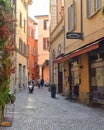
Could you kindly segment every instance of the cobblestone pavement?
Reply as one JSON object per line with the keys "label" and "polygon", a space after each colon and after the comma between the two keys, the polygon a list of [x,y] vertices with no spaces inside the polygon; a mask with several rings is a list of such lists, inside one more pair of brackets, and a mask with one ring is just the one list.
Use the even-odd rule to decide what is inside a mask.
{"label": "cobblestone pavement", "polygon": [[15,105],[14,118],[13,122],[11,127],[0,127],[0,130],[104,130],[104,109],[88,107],[77,103],[71,102],[68,100],[67,100],[62,96],[57,94],[56,96],[57,98],[55,99],[51,98],[50,93],[47,88],[40,88],[42,89],[35,88],[34,93],[32,94],[28,94],[28,90],[22,90],[21,92],[17,92],[17,96]]}

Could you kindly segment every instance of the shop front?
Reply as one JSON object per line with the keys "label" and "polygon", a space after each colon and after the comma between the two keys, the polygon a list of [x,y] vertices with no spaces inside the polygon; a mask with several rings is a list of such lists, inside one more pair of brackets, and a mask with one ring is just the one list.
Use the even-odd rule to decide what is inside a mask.
{"label": "shop front", "polygon": [[69,73],[70,81],[69,79],[70,89],[70,98],[73,98],[78,99],[79,97],[79,86],[80,80],[79,75],[79,71],[78,58],[76,58],[72,59],[69,63]]}
{"label": "shop front", "polygon": [[62,68],[63,64],[61,63],[59,63],[58,66],[58,93],[62,93],[63,91],[63,73]]}
{"label": "shop front", "polygon": [[100,46],[98,50],[97,48],[97,50],[90,53],[89,56],[89,63],[90,69],[89,67],[90,72],[89,70],[90,78],[90,86],[91,100],[92,102],[96,102],[99,103],[104,104],[104,44],[103,46],[104,42],[103,40],[101,44],[99,43]]}
{"label": "shop front", "polygon": [[[69,86],[70,98],[75,98],[80,100],[80,102],[87,104],[90,102],[88,101],[95,101],[100,103],[104,103],[104,40],[102,39],[98,39],[97,41],[93,41],[93,42],[86,45],[81,48],[78,49],[62,57],[55,60],[55,63],[67,62],[69,65],[66,70],[70,71],[69,72],[69,76],[67,76],[68,78]],[[66,71],[63,73],[67,73]]]}

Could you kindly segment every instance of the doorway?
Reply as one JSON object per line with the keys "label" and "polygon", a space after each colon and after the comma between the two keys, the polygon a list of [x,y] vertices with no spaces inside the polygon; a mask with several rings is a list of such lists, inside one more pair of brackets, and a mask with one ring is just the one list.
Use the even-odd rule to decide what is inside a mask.
{"label": "doorway", "polygon": [[80,82],[79,77],[79,73],[78,60],[74,60],[76,61],[73,61],[69,63],[69,66],[70,70],[69,68],[70,80],[70,88],[71,94],[71,98],[78,98],[79,96],[79,84]]}
{"label": "doorway", "polygon": [[62,67],[62,63],[59,63],[58,66],[58,93],[62,93],[63,89],[63,78]]}

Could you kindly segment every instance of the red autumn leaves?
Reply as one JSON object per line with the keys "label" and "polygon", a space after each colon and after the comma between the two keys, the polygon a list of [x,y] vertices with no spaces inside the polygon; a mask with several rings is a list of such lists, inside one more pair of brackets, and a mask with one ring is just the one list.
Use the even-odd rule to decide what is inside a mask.
{"label": "red autumn leaves", "polygon": [[1,52],[0,56],[1,54],[0,59],[0,80],[6,79],[10,78],[11,73],[15,72],[14,61],[13,57],[15,48],[13,41],[14,30],[13,25],[15,20],[14,19],[11,15],[11,14],[8,13],[8,14],[4,11],[6,10],[0,10],[0,50]]}

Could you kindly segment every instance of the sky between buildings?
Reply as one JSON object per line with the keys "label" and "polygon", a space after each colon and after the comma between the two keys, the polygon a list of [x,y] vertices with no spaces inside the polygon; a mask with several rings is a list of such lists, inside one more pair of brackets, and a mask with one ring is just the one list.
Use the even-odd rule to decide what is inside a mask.
{"label": "sky between buildings", "polygon": [[41,15],[45,15],[49,14],[49,0],[31,0],[33,1],[32,5],[29,5],[28,10],[28,16],[32,18],[34,18],[34,16]]}

